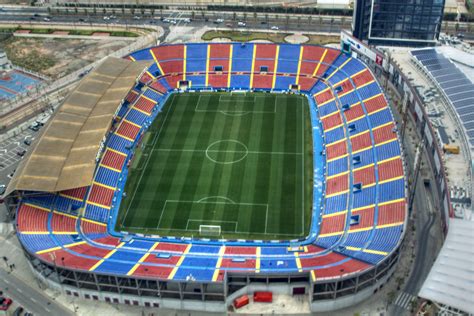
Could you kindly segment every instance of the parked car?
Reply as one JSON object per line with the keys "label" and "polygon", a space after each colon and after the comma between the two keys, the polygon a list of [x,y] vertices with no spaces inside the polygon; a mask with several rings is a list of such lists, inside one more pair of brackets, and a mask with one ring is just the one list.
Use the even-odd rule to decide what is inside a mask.
{"label": "parked car", "polygon": [[139,20],[142,18],[139,16],[134,16],[133,19],[135,20]]}
{"label": "parked car", "polygon": [[246,25],[246,23],[241,21],[239,21],[238,23],[238,27],[239,26],[245,27]]}
{"label": "parked car", "polygon": [[171,24],[176,25],[177,23],[177,21],[175,20],[171,20],[170,22]]}
{"label": "parked car", "polygon": [[24,308],[20,306],[16,308],[13,314],[13,316],[20,316],[22,313],[24,309],[22,309]]}
{"label": "parked car", "polygon": [[6,190],[6,185],[4,184],[0,184],[0,196],[4,194]]}
{"label": "parked car", "polygon": [[191,21],[191,19],[190,18],[187,18],[183,19],[183,22],[186,23],[190,23]]}
{"label": "parked car", "polygon": [[8,309],[13,302],[10,298],[0,298],[0,310],[4,311],[8,310]]}
{"label": "parked car", "polygon": [[277,26],[272,26],[271,29],[274,30],[279,30],[279,27]]}
{"label": "parked car", "polygon": [[26,150],[22,149],[23,150],[19,150],[17,153],[18,156],[22,157],[26,154]]}
{"label": "parked car", "polygon": [[32,139],[24,139],[23,143],[28,146],[30,146],[32,142]]}
{"label": "parked car", "polygon": [[43,19],[46,23],[47,22],[51,21],[51,18],[50,17],[46,17]]}

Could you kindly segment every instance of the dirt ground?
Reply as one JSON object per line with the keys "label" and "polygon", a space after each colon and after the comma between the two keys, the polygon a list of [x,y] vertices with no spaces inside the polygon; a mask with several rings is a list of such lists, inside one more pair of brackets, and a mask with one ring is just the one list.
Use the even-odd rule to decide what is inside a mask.
{"label": "dirt ground", "polygon": [[0,42],[0,48],[5,50],[10,60],[15,64],[22,67],[41,73],[54,79],[59,78],[83,67],[105,56],[114,51],[126,46],[130,42],[114,39],[88,40],[76,39],[59,39],[37,38],[27,38],[11,37]]}

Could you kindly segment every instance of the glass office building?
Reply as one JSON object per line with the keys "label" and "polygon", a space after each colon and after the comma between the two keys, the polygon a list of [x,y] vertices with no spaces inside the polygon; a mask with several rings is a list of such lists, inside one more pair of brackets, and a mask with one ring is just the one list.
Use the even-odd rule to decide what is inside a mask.
{"label": "glass office building", "polygon": [[372,45],[407,46],[431,46],[435,44],[439,36],[443,15],[445,0],[355,0],[353,23],[353,36]]}

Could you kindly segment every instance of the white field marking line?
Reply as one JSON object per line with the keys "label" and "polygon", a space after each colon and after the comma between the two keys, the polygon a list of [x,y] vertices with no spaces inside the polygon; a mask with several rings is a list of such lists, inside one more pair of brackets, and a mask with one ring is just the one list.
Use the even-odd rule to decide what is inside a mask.
{"label": "white field marking line", "polygon": [[255,203],[237,202],[233,202],[233,201],[229,203],[224,201],[223,202],[205,201],[197,202],[199,201],[185,200],[166,200],[165,203],[167,202],[176,203],[190,203],[209,204],[233,204],[251,206],[268,206],[268,204],[266,203]]}
{"label": "white field marking line", "polygon": [[160,224],[162,219],[162,217],[166,208],[166,203],[167,205],[168,200],[166,200],[162,207],[161,212],[158,223],[156,227],[156,229],[159,229]]}
{"label": "white field marking line", "polygon": [[269,208],[267,203],[266,210],[265,225],[264,233],[267,233],[267,229],[268,217],[268,210]]}
{"label": "white field marking line", "polygon": [[205,197],[197,201],[197,203],[200,203],[208,199],[213,199],[211,198],[217,199],[221,199],[229,201],[232,204],[237,204],[236,202],[229,198],[222,196],[207,196],[209,197]]}
{"label": "white field marking line", "polygon": [[[212,143],[208,146],[205,153],[207,158],[213,162],[219,164],[223,164],[225,165],[230,164],[237,163],[243,160],[247,157],[248,153],[248,147],[240,141],[231,139],[226,139],[228,140],[219,140]],[[213,147],[215,145],[222,142],[232,142],[240,145],[244,147],[245,151],[241,151],[244,155],[238,159],[236,159],[232,161],[219,161],[209,156],[209,149]]]}
{"label": "white field marking line", "polygon": [[[237,221],[229,221],[217,220],[213,220],[195,219],[188,219],[186,227],[186,230],[188,230],[189,222],[201,222],[218,223],[231,223],[235,224],[234,233],[237,229]],[[221,226],[221,232],[224,231]],[[228,232],[230,231],[226,231],[224,232]]]}
{"label": "white field marking line", "polygon": [[[257,232],[241,231],[237,231],[234,233],[245,234],[265,235],[266,235],[289,236],[294,238],[298,238],[302,237],[301,235],[289,234],[284,234],[280,233],[276,234],[268,233]],[[171,231],[182,232],[186,232],[186,230],[185,229],[173,228],[167,228],[164,230]],[[187,232],[198,232],[198,230],[196,230],[188,229]],[[140,229],[146,230],[146,228],[142,228]]]}
{"label": "white field marking line", "polygon": [[[200,152],[205,153],[206,151],[209,152],[214,152],[233,153],[245,153],[245,151],[224,150],[211,150],[191,149],[183,149],[163,148],[154,148],[153,151],[172,151],[193,152]],[[248,151],[249,154],[262,154],[289,155],[303,155],[303,153],[283,152],[274,152],[254,151]]]}
{"label": "white field marking line", "polygon": [[[135,188],[134,192],[132,196],[132,200],[131,200],[124,217],[123,216],[122,223],[122,227],[125,220],[126,219],[131,206],[132,205],[137,191],[142,179],[145,170],[149,162],[152,155],[153,150],[153,148],[151,153],[147,158],[145,165],[141,171],[139,180]],[[155,136],[152,142],[152,146],[154,147],[155,143],[162,131],[162,129],[166,122],[169,113],[171,108],[172,108],[177,97],[173,96],[173,99],[168,109],[163,122],[161,126],[160,127],[159,131]]]}
{"label": "white field marking line", "polygon": [[[241,202],[237,203],[233,201],[229,202],[216,202],[208,201],[210,202],[199,200],[200,201],[181,200],[166,200],[162,208],[161,214],[158,223],[155,229],[159,229],[160,224],[165,210],[166,210],[166,206],[168,202],[175,203],[188,203],[211,204],[218,204],[222,205],[229,204],[233,205],[238,204],[236,205],[255,206],[265,206],[266,208],[266,221],[267,223],[269,205],[266,203],[249,203]],[[180,229],[166,228],[166,230],[167,230],[187,231],[186,230]],[[234,232],[239,233],[246,233],[250,234],[252,232],[244,232],[235,230],[237,231]],[[296,236],[292,234],[290,234],[285,234],[288,236]],[[268,234],[265,232],[263,233],[259,233],[262,234]],[[278,234],[284,236],[286,235],[280,234]],[[266,232],[266,227],[265,230]]]}
{"label": "white field marking line", "polygon": [[[220,113],[224,115],[233,116],[241,116],[252,113],[260,114],[271,113],[276,113],[276,103],[278,99],[278,95],[275,99],[273,110],[274,111],[243,111],[233,110],[235,111],[229,110],[225,111],[216,109],[217,110],[205,110],[199,109],[199,107],[201,99],[201,95],[198,96],[198,101],[195,107],[195,112],[205,113],[207,112],[211,113],[212,112],[216,112]],[[244,101],[241,103],[247,103],[254,104],[257,99],[262,99],[268,97],[266,96],[253,96],[253,101]],[[222,102],[230,102],[233,97],[231,95],[228,100],[222,99],[224,96],[222,95],[220,96],[219,97],[219,103]]]}
{"label": "white field marking line", "polygon": [[[301,234],[304,235],[304,229],[305,221],[304,223],[305,211],[305,201],[304,196],[305,188],[304,183],[305,185],[305,158],[303,153],[302,156],[302,186],[302,198],[301,196],[302,202],[302,223]],[[301,106],[301,113],[302,119],[301,123],[302,129],[301,127],[302,137],[302,147],[301,149],[304,154],[305,144],[305,138],[304,140],[305,135],[304,131],[305,127],[304,112],[304,106],[305,105],[300,102]]]}

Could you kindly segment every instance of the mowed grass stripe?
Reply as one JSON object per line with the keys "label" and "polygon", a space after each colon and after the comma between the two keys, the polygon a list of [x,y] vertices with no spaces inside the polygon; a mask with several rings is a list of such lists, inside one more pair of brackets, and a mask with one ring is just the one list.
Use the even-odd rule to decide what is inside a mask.
{"label": "mowed grass stripe", "polygon": [[[206,176],[207,172],[201,173],[206,165],[205,159],[201,153],[195,152],[188,152],[184,154],[187,159],[187,164],[181,164],[177,167],[182,170],[180,186],[174,188],[178,194],[175,199],[179,200],[183,199],[190,200],[194,200],[197,188],[197,182],[201,176]],[[206,113],[209,115],[203,115],[197,112],[188,126],[181,126],[181,128],[186,128],[189,132],[186,140],[184,144],[184,148],[198,148],[202,142],[209,138],[209,134],[205,135],[209,126],[214,126],[215,122],[216,113]],[[189,218],[195,218],[194,214],[193,207],[181,207],[181,204],[175,204],[177,208],[171,209],[175,212],[164,214],[167,216],[173,216],[172,222],[170,227],[186,229]],[[187,99],[193,101],[187,104],[186,110],[188,113],[194,104],[194,100],[190,97]],[[192,136],[188,135],[192,132]]]}
{"label": "mowed grass stripe", "polygon": [[[276,239],[301,237],[303,212],[301,203],[302,181],[301,115],[303,110],[308,122],[310,117],[301,96],[250,94],[245,96],[216,93],[200,99],[198,94],[182,94],[172,96],[150,129],[157,136],[161,128],[161,134],[154,145],[148,140],[148,147],[151,157],[125,220],[125,227],[119,229],[128,231],[181,236],[197,235],[196,231],[185,231],[189,219],[197,221],[190,223],[190,229],[195,230],[202,224],[221,224],[224,229],[233,229],[233,224],[223,221],[238,222],[240,234],[224,232],[226,238]],[[254,110],[265,112],[239,115],[219,112],[219,96],[225,96],[225,109],[238,108],[243,102],[254,101]],[[213,146],[209,155],[218,160],[234,161],[243,156],[241,143],[251,151],[242,161],[231,164],[218,164],[207,158],[205,150],[215,141],[221,141]],[[139,175],[138,170],[131,170],[127,182],[126,192],[130,192]],[[122,203],[120,213],[123,218],[126,203]],[[310,192],[305,193],[309,205],[312,198]],[[312,161],[305,172],[312,174]],[[146,155],[142,155],[139,164],[143,166]],[[305,222],[305,233],[309,232],[309,222]],[[168,202],[164,208],[166,199],[183,202]],[[222,196],[222,198],[206,199],[211,196]],[[237,202],[229,205],[225,199]],[[268,204],[268,219],[266,219],[266,204]],[[155,228],[161,217],[160,228]],[[198,101],[200,112],[195,111]],[[206,203],[196,203],[203,198]],[[305,215],[310,217],[310,207]],[[227,143],[221,140],[236,140]],[[268,154],[272,152],[287,154]],[[266,220],[268,225],[265,233]]]}
{"label": "mowed grass stripe", "polygon": [[[170,132],[165,129],[166,121],[173,111],[175,110],[173,106],[177,99],[172,95],[168,103],[163,115],[158,116],[154,123],[150,128],[151,136],[146,144],[143,144],[145,147],[137,165],[138,168],[129,170],[128,180],[125,187],[126,197],[123,197],[121,204],[124,208],[126,213],[123,222],[123,227],[148,227],[145,223],[150,220],[154,220],[154,215],[150,216],[150,212],[156,208],[156,204],[154,199],[155,193],[153,190],[146,190],[147,186],[147,180],[149,172],[144,168],[148,168],[148,163],[153,163],[153,161],[148,161],[153,153],[152,149],[154,144],[158,140],[158,136],[167,137],[171,136],[165,134]],[[157,171],[154,175],[155,178],[160,177],[159,172],[170,172],[170,170],[164,169]],[[160,157],[161,160],[167,157]],[[163,135],[157,135],[162,132]]]}
{"label": "mowed grass stripe", "polygon": [[[184,188],[187,183],[187,173],[189,169],[196,166],[203,165],[203,158],[195,157],[192,152],[181,152],[177,151],[179,159],[177,155],[170,165],[163,166],[166,168],[168,166],[175,169],[175,175],[173,179],[168,179],[168,183],[171,182],[168,189],[171,194],[163,196],[163,200],[187,201],[190,200],[192,201],[194,197],[192,192],[186,192]],[[177,131],[180,135],[177,141],[179,145],[185,148],[195,148],[199,139],[196,135],[198,134],[202,123],[198,115],[193,116],[188,113],[193,104],[194,100],[191,96],[185,97],[186,102],[183,108],[185,115],[188,119],[180,121]],[[192,210],[185,204],[170,202],[163,211],[161,225],[160,227],[165,228],[186,229],[187,221]],[[175,146],[175,142],[168,145]],[[211,119],[212,114],[206,118]]]}

